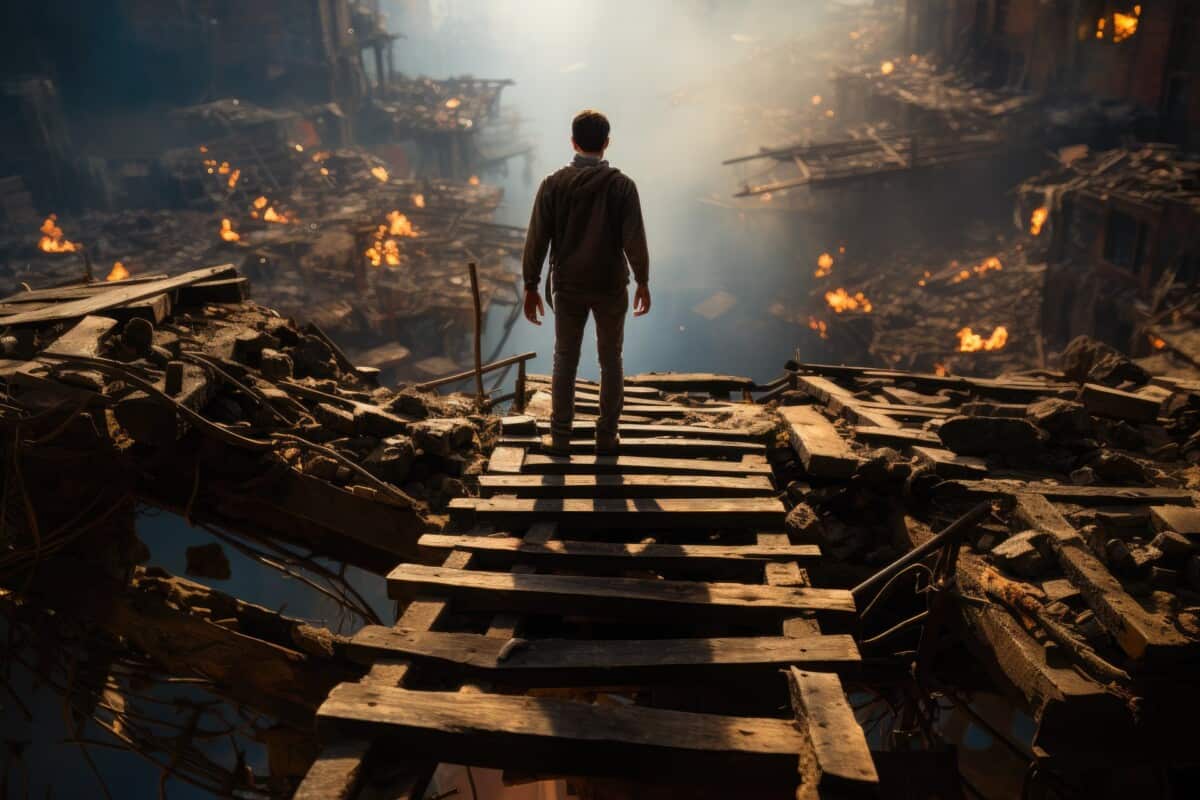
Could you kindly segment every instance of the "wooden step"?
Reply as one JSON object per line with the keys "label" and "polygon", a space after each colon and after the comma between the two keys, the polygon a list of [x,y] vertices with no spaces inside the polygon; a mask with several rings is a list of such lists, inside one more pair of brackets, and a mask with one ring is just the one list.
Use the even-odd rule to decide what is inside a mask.
{"label": "wooden step", "polygon": [[839,677],[834,673],[812,671],[791,666],[788,672],[791,700],[798,723],[810,744],[805,753],[811,753],[815,763],[803,763],[805,789],[816,790],[797,796],[850,798],[878,796],[879,777],[862,728],[857,721],[845,694]]}
{"label": "wooden step", "polygon": [[577,498],[718,497],[766,496],[776,493],[772,483],[766,476],[640,475],[538,475],[486,474],[479,477],[480,494],[485,497],[496,495],[511,495],[529,498]]}
{"label": "wooden step", "polygon": [[452,516],[466,527],[484,523],[516,526],[541,521],[559,522],[589,528],[606,526],[620,528],[655,529],[752,527],[782,529],[786,508],[775,498],[747,497],[743,498],[621,498],[603,499],[581,498],[554,499],[548,498],[455,498],[448,506]]}
{"label": "wooden step", "polygon": [[390,595],[398,599],[409,599],[422,594],[448,598],[459,608],[483,608],[491,611],[508,610],[565,615],[587,614],[616,619],[664,618],[678,622],[681,614],[694,613],[700,618],[750,624],[775,621],[809,611],[838,615],[854,614],[855,604],[849,590],[783,587],[732,583],[710,583],[648,579],[551,575],[448,569],[441,567],[401,563],[387,577]]}
{"label": "wooden step", "polygon": [[[663,394],[658,390],[651,387],[638,386],[632,385],[626,382],[623,389],[625,396],[660,398]],[[552,379],[550,375],[533,373],[527,376],[527,383],[539,389],[548,393],[552,384]],[[582,390],[598,392],[600,383],[584,379],[576,379],[577,390]]]}
{"label": "wooden step", "polygon": [[850,447],[830,421],[818,410],[810,406],[784,406],[778,410],[788,424],[791,443],[807,473],[816,477],[839,478],[849,477],[857,468],[859,460]]}
{"label": "wooden step", "polygon": [[509,639],[488,637],[480,634],[416,631],[386,626],[366,626],[353,636],[350,647],[355,658],[366,661],[399,657],[424,661],[441,671],[452,670],[469,678],[482,678],[524,686],[555,687],[697,681],[716,678],[762,677],[764,673],[796,664],[807,670],[845,670],[855,668],[861,659],[852,636],[840,635],[797,638],[775,636],[632,640],[520,639],[514,646]]}
{"label": "wooden step", "polygon": [[487,556],[489,564],[527,563],[549,570],[681,570],[705,570],[716,578],[739,577],[761,580],[764,563],[815,559],[821,557],[818,545],[752,545],[742,546],[553,540],[543,543],[532,544],[515,537],[427,534],[418,539],[418,547],[434,551],[456,550]]}
{"label": "wooden step", "polygon": [[695,458],[665,458],[627,455],[607,456],[585,455],[553,456],[531,453],[524,456],[521,468],[522,472],[540,474],[649,474],[772,475],[772,469],[762,458],[756,456],[744,457],[739,461],[724,461]]}
{"label": "wooden step", "polygon": [[[682,438],[639,438],[621,437],[620,452],[635,455],[647,455],[670,458],[690,458],[695,457],[718,458],[738,458],[746,454],[765,454],[765,447],[761,443],[741,441],[728,441]],[[540,435],[528,436],[503,435],[498,442],[498,446],[526,447],[539,453],[542,448],[542,439]],[[570,444],[572,454],[586,454],[594,451],[595,443],[593,439],[573,439]]]}
{"label": "wooden step", "polygon": [[362,683],[344,683],[334,688],[317,713],[321,738],[342,735],[386,740],[407,757],[422,757],[444,762],[515,770],[585,775],[619,774],[676,782],[723,781],[788,786],[796,784],[799,755],[808,743],[790,720],[719,716],[633,706],[595,705],[552,698],[475,693],[467,699],[455,692],[422,692]]}
{"label": "wooden step", "polygon": [[[766,437],[743,428],[724,428],[696,425],[648,424],[629,424],[620,426],[620,433],[624,436],[647,438],[652,437],[674,437],[729,441],[743,441],[763,443]],[[550,422],[529,417],[513,418],[505,418],[502,424],[502,429],[505,435],[527,435],[533,433],[546,434],[550,432]],[[573,422],[572,431],[572,438],[594,438],[595,420],[581,420]]]}
{"label": "wooden step", "polygon": [[900,447],[905,447],[913,445],[929,445],[935,447],[942,447],[942,442],[937,433],[919,429],[907,428],[891,428],[859,425],[852,428],[855,438],[870,442]]}
{"label": "wooden step", "polygon": [[747,377],[707,373],[647,373],[624,377],[626,385],[650,387],[675,393],[688,392],[725,392],[746,389],[753,389],[756,385],[754,380]]}

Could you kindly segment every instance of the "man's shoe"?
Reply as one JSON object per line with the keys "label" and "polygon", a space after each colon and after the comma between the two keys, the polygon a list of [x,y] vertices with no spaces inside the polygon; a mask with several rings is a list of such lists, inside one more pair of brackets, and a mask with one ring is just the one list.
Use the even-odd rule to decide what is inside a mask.
{"label": "man's shoe", "polygon": [[595,449],[596,455],[618,455],[620,447],[620,440],[618,436],[607,437],[605,436],[598,436],[596,440]]}
{"label": "man's shoe", "polygon": [[553,456],[569,456],[571,453],[570,443],[569,439],[552,435],[544,435],[541,439],[541,449],[543,453]]}

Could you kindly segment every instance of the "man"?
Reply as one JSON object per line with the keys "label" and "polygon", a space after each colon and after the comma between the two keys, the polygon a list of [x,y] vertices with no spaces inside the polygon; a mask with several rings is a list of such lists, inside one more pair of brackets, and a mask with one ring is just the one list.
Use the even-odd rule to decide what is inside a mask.
{"label": "man", "polygon": [[609,144],[610,124],[604,114],[587,109],[573,118],[572,144],[576,154],[571,164],[546,177],[537,191],[528,231],[523,260],[525,317],[536,326],[545,313],[539,289],[543,263],[549,250],[550,269],[547,293],[555,314],[555,342],[552,387],[551,435],[543,439],[543,450],[554,455],[568,455],[574,412],[575,380],[585,324],[590,313],[595,319],[601,375],[599,413],[595,428],[597,455],[617,454],[619,447],[618,426],[623,400],[622,346],[625,317],[629,305],[628,286],[630,270],[635,278],[634,316],[649,312],[651,301],[648,285],[648,253],[638,194],[634,181],[609,165],[603,156]]}

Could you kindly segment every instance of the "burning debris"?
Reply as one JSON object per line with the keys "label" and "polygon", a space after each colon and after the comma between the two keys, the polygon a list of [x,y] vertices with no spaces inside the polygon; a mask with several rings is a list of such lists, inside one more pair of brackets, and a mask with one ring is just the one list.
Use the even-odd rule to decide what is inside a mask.
{"label": "burning debris", "polygon": [[42,251],[48,253],[63,253],[74,252],[78,249],[79,245],[66,239],[62,230],[57,223],[57,214],[50,214],[44,221],[39,229],[42,234],[37,247]]}
{"label": "burning debris", "polygon": [[846,289],[840,287],[834,290],[825,292],[825,300],[828,307],[838,314],[848,311],[860,311],[868,314],[872,312],[873,306],[860,290],[851,295]]}
{"label": "burning debris", "polygon": [[1006,326],[996,326],[989,337],[985,339],[979,334],[973,333],[971,327],[963,327],[956,335],[959,341],[959,352],[993,351],[1002,349],[1008,342],[1008,332]]}

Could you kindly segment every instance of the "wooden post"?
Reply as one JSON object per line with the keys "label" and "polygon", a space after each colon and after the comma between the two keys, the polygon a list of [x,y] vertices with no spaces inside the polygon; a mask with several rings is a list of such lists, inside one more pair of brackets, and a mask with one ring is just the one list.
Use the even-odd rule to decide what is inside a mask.
{"label": "wooden post", "polygon": [[515,387],[514,409],[519,413],[524,412],[526,399],[526,362],[523,360],[518,363],[518,369]]}
{"label": "wooden post", "polygon": [[482,372],[481,350],[482,320],[481,302],[477,272],[477,266],[475,262],[469,262],[468,266],[474,309],[474,362],[477,397],[477,401],[482,403],[484,399],[484,390]]}

